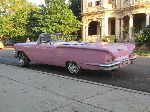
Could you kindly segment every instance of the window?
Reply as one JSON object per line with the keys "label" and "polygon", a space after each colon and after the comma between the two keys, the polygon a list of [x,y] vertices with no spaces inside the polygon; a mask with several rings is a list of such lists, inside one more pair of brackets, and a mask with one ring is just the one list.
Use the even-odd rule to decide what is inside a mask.
{"label": "window", "polygon": [[89,4],[88,2],[88,7],[92,7],[92,2],[90,2]]}
{"label": "window", "polygon": [[95,3],[95,7],[96,6],[100,5],[100,1],[96,1]]}

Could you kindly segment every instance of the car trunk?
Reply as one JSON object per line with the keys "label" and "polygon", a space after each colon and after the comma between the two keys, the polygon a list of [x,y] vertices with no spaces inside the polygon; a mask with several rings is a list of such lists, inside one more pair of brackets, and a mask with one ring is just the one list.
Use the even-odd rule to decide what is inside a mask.
{"label": "car trunk", "polygon": [[116,62],[117,61],[124,59],[129,58],[130,53],[132,52],[135,46],[131,44],[127,43],[128,44],[118,43],[112,43],[114,44],[109,44],[103,45],[103,48],[107,49],[111,54],[112,52],[112,54],[115,58]]}

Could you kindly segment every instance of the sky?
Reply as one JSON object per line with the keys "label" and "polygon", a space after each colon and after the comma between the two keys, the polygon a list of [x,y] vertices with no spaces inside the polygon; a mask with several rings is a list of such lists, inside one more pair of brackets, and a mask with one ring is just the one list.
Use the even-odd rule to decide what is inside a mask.
{"label": "sky", "polygon": [[44,4],[44,0],[27,0],[30,2],[34,3],[38,5]]}
{"label": "sky", "polygon": [[[39,5],[44,4],[44,0],[29,0],[27,1],[37,4],[35,5]],[[69,0],[65,0],[67,1]]]}

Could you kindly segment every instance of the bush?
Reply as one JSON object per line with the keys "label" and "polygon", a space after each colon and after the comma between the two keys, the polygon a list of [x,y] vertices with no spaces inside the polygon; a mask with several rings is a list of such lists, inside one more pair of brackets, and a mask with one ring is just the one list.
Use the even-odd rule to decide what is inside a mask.
{"label": "bush", "polygon": [[150,25],[148,25],[148,27],[147,25],[143,31],[144,39],[146,44],[150,44]]}
{"label": "bush", "polygon": [[109,35],[111,36],[104,36],[102,39],[103,42],[117,42],[117,40],[115,36]]}
{"label": "bush", "polygon": [[143,45],[145,42],[145,38],[143,34],[144,33],[137,32],[139,33],[134,34],[136,44],[139,45]]}
{"label": "bush", "polygon": [[149,45],[150,43],[150,25],[146,26],[142,31],[138,30],[140,31],[135,30],[134,33],[135,40],[136,44],[142,46],[144,44],[145,44]]}

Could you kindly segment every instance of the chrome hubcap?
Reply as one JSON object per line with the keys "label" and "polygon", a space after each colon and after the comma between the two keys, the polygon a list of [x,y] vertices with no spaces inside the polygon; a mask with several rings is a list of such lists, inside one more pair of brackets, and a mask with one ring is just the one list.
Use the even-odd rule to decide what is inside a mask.
{"label": "chrome hubcap", "polygon": [[19,65],[24,65],[25,61],[24,63],[24,60],[20,59],[19,61]]}
{"label": "chrome hubcap", "polygon": [[80,69],[80,66],[74,63],[70,62],[68,68],[69,72],[72,73],[78,73]]}
{"label": "chrome hubcap", "polygon": [[25,56],[22,54],[20,54],[19,57],[19,65],[21,66],[25,64]]}

